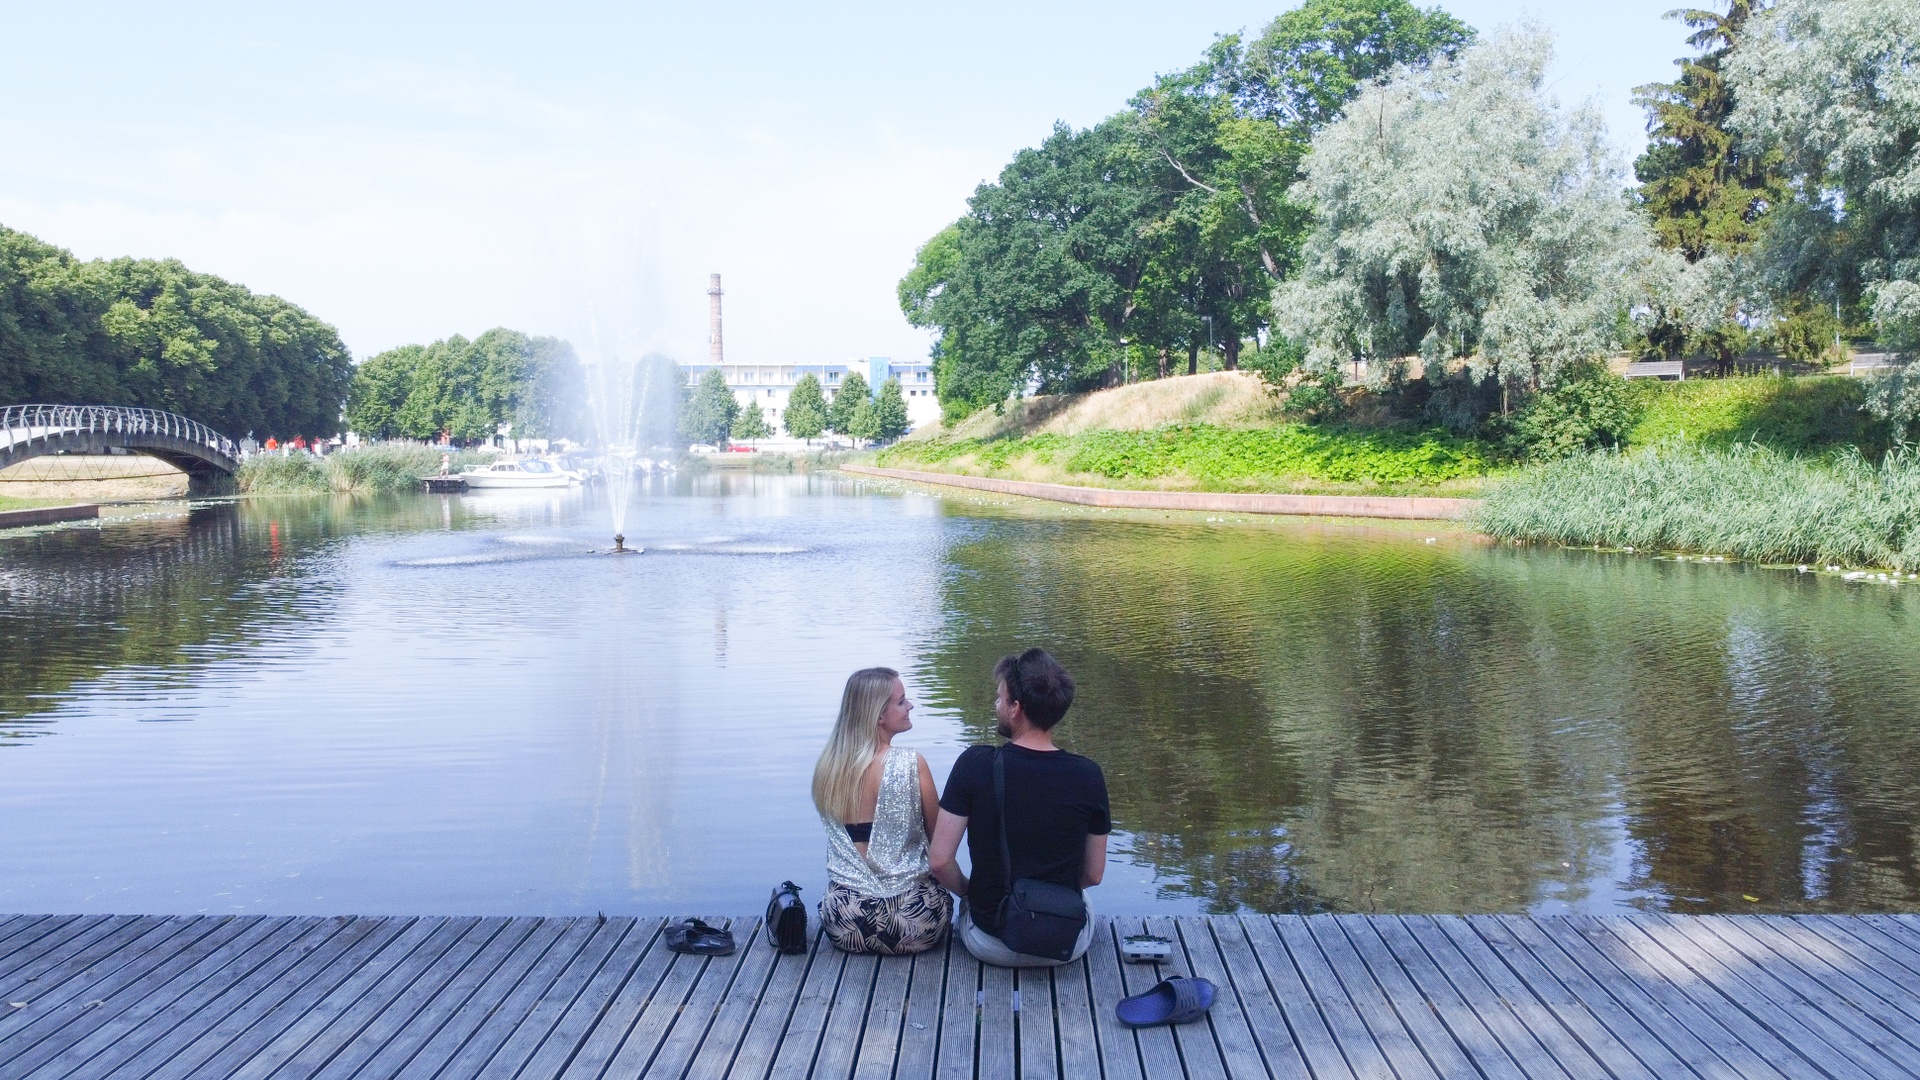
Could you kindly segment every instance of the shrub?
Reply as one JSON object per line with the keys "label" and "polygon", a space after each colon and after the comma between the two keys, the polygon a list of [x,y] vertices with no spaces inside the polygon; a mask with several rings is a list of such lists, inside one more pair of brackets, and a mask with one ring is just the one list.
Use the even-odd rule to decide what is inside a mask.
{"label": "shrub", "polygon": [[1645,409],[1644,395],[1624,379],[1602,370],[1592,370],[1537,394],[1509,420],[1509,445],[1530,460],[1549,461],[1590,450],[1622,447]]}

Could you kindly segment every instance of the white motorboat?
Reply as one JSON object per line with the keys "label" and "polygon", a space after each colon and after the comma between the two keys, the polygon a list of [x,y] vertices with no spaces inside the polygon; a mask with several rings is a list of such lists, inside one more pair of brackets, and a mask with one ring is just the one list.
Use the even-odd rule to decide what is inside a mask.
{"label": "white motorboat", "polygon": [[507,461],[496,461],[483,468],[467,470],[459,474],[470,489],[525,489],[564,488],[580,483],[579,476],[539,459],[523,459]]}

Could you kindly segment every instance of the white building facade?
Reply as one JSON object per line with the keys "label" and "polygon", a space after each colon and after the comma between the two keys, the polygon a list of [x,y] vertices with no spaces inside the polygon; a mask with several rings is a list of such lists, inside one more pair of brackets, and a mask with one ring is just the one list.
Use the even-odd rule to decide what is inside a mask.
{"label": "white building facade", "polygon": [[[723,362],[717,366],[740,405],[758,404],[770,427],[785,435],[784,417],[791,392],[802,376],[814,374],[829,402],[850,373],[857,372],[867,381],[870,393],[877,395],[883,383],[892,377],[899,380],[911,429],[939,423],[940,407],[934,392],[934,377],[930,361],[897,362],[887,357],[864,357],[841,364],[780,364]],[[681,363],[687,385],[692,386],[717,365],[710,363]]]}

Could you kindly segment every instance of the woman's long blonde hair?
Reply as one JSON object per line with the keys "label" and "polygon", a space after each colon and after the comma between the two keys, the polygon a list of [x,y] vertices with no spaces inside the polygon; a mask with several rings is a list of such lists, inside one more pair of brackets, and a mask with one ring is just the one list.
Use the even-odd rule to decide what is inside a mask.
{"label": "woman's long blonde hair", "polygon": [[852,824],[860,811],[860,789],[862,778],[874,759],[880,716],[891,697],[898,673],[890,668],[876,667],[854,671],[845,685],[838,719],[826,746],[816,764],[812,785],[812,797],[819,812],[843,824]]}

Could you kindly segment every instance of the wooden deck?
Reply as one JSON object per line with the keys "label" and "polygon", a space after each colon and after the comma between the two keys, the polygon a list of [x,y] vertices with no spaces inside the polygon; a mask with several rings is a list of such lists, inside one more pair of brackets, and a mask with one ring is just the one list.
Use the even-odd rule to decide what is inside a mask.
{"label": "wooden deck", "polygon": [[[1920,1076],[1920,919],[1912,917],[1208,917],[1104,919],[1088,959],[1051,972],[983,968],[956,947],[913,958],[848,957],[825,945],[808,956],[781,957],[752,935],[755,919],[732,920],[744,946],[735,956],[707,961],[674,955],[660,941],[661,919],[595,918],[0,916],[0,1078],[494,1078],[768,1077],[1282,1077],[1831,1078]],[[1209,977],[1223,991],[1208,1020],[1176,1029],[1125,1030],[1110,1020],[1115,1000],[1153,984],[1156,970],[1119,962],[1114,936],[1145,929],[1177,940],[1173,970]]]}

